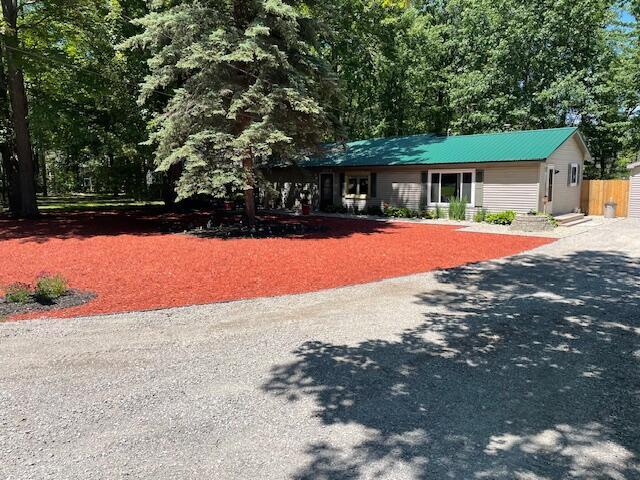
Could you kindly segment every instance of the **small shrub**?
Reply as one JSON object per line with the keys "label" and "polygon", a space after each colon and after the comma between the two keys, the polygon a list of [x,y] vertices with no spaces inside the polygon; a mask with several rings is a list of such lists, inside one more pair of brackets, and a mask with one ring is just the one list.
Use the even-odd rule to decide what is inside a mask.
{"label": "small shrub", "polygon": [[365,212],[367,215],[382,216],[383,212],[380,206],[374,205],[373,205],[366,208]]}
{"label": "small shrub", "polygon": [[436,218],[435,213],[433,210],[425,210],[421,212],[421,217],[427,219],[434,219]]}
{"label": "small shrub", "polygon": [[323,212],[330,213],[338,213],[340,209],[340,207],[332,205],[326,205],[321,208],[321,209]]}
{"label": "small shrub", "polygon": [[516,212],[511,210],[507,210],[502,212],[489,214],[486,217],[486,221],[490,223],[502,225],[510,225],[516,217]]}
{"label": "small shrub", "polygon": [[416,210],[411,209],[404,207],[397,207],[389,206],[384,210],[384,215],[389,217],[402,218],[416,218],[420,216],[420,212]]}
{"label": "small shrub", "polygon": [[35,287],[35,295],[38,300],[43,301],[51,301],[60,297],[68,292],[68,282],[60,275],[52,275],[44,274],[37,279]]}
{"label": "small shrub", "polygon": [[476,222],[481,223],[486,221],[486,218],[488,214],[487,210],[483,208],[480,208],[482,209],[476,211],[473,218],[474,222]]}
{"label": "small shrub", "polygon": [[19,282],[17,282],[7,286],[5,289],[5,301],[13,303],[19,303],[23,304],[28,302],[31,298],[31,286],[27,284]]}
{"label": "small shrub", "polygon": [[448,213],[449,219],[456,220],[466,220],[466,207],[467,201],[465,198],[461,199],[451,198],[449,204]]}
{"label": "small shrub", "polygon": [[436,205],[435,212],[435,218],[437,219],[441,219],[446,218],[446,216],[444,210],[438,205]]}

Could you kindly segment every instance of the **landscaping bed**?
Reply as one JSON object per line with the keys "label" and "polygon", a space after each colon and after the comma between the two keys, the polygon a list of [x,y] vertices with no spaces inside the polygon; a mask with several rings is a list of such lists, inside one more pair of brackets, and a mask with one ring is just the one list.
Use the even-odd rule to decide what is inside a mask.
{"label": "landscaping bed", "polygon": [[[313,217],[260,216],[259,220],[283,224],[303,224],[308,230],[301,234],[249,238],[185,235],[184,231],[207,225],[211,213],[169,213],[141,210],[137,211],[77,212],[44,216],[36,221],[0,219],[0,285],[4,286],[14,282],[33,282],[43,270],[64,276],[72,288],[85,292],[96,292],[93,301],[66,308],[66,304],[51,305],[46,313],[37,309],[8,316],[19,319],[45,316],[66,317],[161,308],[308,292],[440,269],[511,255],[546,244],[552,239],[461,232],[458,226]],[[294,230],[300,227],[281,227]]]}
{"label": "landscaping bed", "polygon": [[319,233],[327,230],[327,226],[316,222],[310,222],[284,221],[272,218],[268,218],[263,220],[257,220],[255,224],[251,226],[238,222],[213,225],[209,222],[204,226],[185,230],[185,234],[191,235],[204,238],[263,238],[282,237],[299,236],[311,233]]}
{"label": "landscaping bed", "polygon": [[29,300],[23,303],[17,302],[9,302],[4,298],[0,298],[0,318],[7,317],[15,315],[33,313],[56,309],[61,309],[79,306],[91,301],[96,297],[95,293],[76,290],[72,289],[58,298],[45,302],[37,299],[33,294]]}

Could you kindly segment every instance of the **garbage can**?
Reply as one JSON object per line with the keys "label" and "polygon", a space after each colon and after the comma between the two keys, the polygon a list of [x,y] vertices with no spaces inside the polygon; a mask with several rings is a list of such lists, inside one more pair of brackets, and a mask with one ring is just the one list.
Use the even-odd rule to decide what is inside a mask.
{"label": "garbage can", "polygon": [[611,219],[612,218],[616,218],[616,211],[617,203],[610,201],[605,203],[604,213],[604,217],[607,218]]}

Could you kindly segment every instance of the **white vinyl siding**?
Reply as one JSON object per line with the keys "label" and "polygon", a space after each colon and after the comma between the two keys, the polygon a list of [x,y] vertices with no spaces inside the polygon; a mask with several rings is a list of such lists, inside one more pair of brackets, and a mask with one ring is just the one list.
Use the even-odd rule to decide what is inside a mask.
{"label": "white vinyl siding", "polygon": [[378,200],[397,207],[404,207],[414,209],[418,209],[424,205],[424,188],[421,182],[421,171],[411,170],[409,171],[380,171],[377,176],[378,180]]}
{"label": "white vinyl siding", "polygon": [[633,169],[630,179],[629,211],[629,217],[634,218],[640,218],[640,167]]}
{"label": "white vinyl siding", "polygon": [[[578,141],[574,135],[565,141],[547,160],[546,164],[553,164],[557,172],[554,177],[554,187],[552,207],[552,214],[557,215],[568,213],[580,207],[580,199],[581,181],[584,159],[584,153]],[[575,185],[570,185],[569,176],[569,166],[573,163],[578,164],[579,172],[579,182]]]}
{"label": "white vinyl siding", "polygon": [[515,164],[485,168],[484,177],[483,207],[492,212],[497,212],[507,210],[512,210],[523,213],[538,209],[539,199],[539,168],[537,164],[519,165]]}
{"label": "white vinyl siding", "polygon": [[[495,212],[506,210],[513,210],[526,213],[530,210],[538,210],[539,194],[538,173],[541,162],[530,162],[522,163],[514,162],[497,165],[487,164],[479,164],[473,166],[484,170],[484,181],[482,185],[482,208]],[[360,209],[370,206],[380,206],[384,203],[397,207],[404,207],[414,209],[424,208],[427,204],[427,184],[422,182],[422,174],[434,170],[445,170],[444,165],[439,168],[432,168],[406,167],[396,170],[377,169],[377,198],[357,199],[342,198],[342,206],[356,206]],[[446,170],[458,171],[470,166],[467,164],[446,165]],[[474,212],[474,208],[468,208],[468,212]],[[474,188],[478,195],[477,184]],[[344,172],[348,176],[349,170]],[[340,177],[336,172],[335,177]]]}

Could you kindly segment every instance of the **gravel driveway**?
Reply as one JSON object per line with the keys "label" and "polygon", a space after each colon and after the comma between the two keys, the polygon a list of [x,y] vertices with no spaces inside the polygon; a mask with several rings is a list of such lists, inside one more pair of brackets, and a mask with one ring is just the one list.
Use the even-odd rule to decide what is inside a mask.
{"label": "gravel driveway", "polygon": [[627,220],[601,226],[510,259],[317,293],[112,316],[0,324],[0,478],[110,479],[129,478],[170,479],[349,479],[353,478],[488,479],[640,479],[640,223]]}

